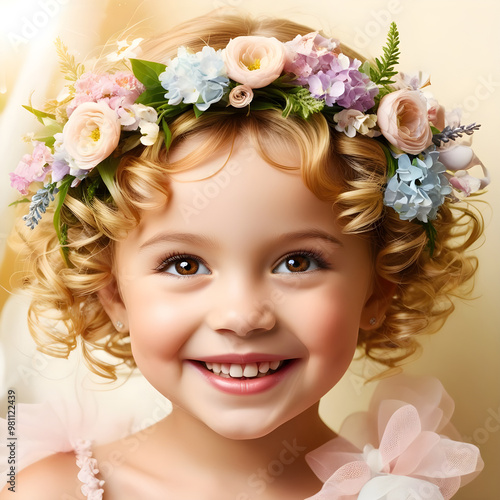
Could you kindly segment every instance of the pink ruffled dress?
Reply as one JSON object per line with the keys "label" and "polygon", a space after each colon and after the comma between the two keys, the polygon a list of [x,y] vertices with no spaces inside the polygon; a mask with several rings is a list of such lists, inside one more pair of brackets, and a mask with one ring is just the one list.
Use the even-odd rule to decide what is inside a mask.
{"label": "pink ruffled dress", "polygon": [[[484,467],[478,448],[474,445],[450,439],[459,435],[449,423],[454,409],[453,402],[438,380],[431,378],[414,378],[399,376],[380,382],[376,389],[368,411],[349,416],[343,424],[338,436],[307,455],[306,460],[313,471],[324,484],[321,490],[307,500],[449,500],[461,486],[473,479]],[[89,500],[102,500],[104,481],[98,478],[99,471],[97,462],[92,456],[91,441],[79,439],[73,440],[60,435],[33,433],[33,407],[27,412],[21,410],[18,425],[19,433],[29,445],[18,461],[18,470],[52,453],[74,450],[79,471],[78,478],[82,483],[81,492]],[[45,417],[49,416],[51,409],[44,407]],[[19,405],[22,410],[35,405]],[[35,419],[40,422],[40,410]]]}

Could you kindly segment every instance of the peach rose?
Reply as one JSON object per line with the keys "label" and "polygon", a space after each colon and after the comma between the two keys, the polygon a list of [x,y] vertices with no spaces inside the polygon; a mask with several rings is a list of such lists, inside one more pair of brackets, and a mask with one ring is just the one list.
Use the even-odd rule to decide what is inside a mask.
{"label": "peach rose", "polygon": [[225,64],[228,77],[239,83],[247,85],[252,88],[261,88],[271,83],[279,77],[283,70],[286,58],[286,52],[284,44],[273,37],[251,36],[241,36],[235,38],[230,41],[225,50]]}
{"label": "peach rose", "polygon": [[406,153],[415,154],[419,154],[432,144],[432,131],[429,124],[426,99],[419,90],[402,89],[391,93],[383,97],[380,103],[377,114],[377,122],[381,132],[390,143]]}
{"label": "peach rose", "polygon": [[236,108],[242,108],[250,104],[253,98],[253,93],[252,88],[247,85],[239,85],[232,89],[229,95],[229,101],[230,105]]}
{"label": "peach rose", "polygon": [[63,130],[63,144],[64,148],[74,162],[74,166],[82,170],[90,170],[112,154],[119,142],[121,129],[119,118],[116,113],[105,102],[87,102],[78,106],[71,115]]}

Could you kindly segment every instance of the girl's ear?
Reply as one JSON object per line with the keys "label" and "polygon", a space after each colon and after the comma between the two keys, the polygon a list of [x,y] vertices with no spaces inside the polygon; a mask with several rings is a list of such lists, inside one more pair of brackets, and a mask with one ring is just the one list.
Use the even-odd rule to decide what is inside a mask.
{"label": "girl's ear", "polygon": [[98,297],[105,311],[114,325],[119,330],[123,329],[128,331],[128,322],[127,311],[120,295],[116,280],[114,280],[104,288],[98,291]]}
{"label": "girl's ear", "polygon": [[379,327],[385,318],[386,311],[393,299],[396,287],[396,284],[378,276],[375,280],[372,293],[368,298],[365,304],[361,317],[360,328],[364,330],[372,330]]}

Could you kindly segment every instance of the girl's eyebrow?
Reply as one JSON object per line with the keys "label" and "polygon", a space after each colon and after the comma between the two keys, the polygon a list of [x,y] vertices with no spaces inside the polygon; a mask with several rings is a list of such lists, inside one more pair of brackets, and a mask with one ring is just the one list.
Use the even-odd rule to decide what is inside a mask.
{"label": "girl's eyebrow", "polygon": [[140,251],[148,247],[158,243],[171,242],[188,243],[199,246],[212,247],[216,247],[216,243],[210,238],[206,236],[191,233],[173,232],[175,233],[163,232],[155,235],[142,244],[139,248]]}
{"label": "girl's eyebrow", "polygon": [[[155,235],[142,244],[139,249],[141,251],[146,248],[153,245],[166,242],[174,242],[185,243],[212,248],[216,248],[217,244],[214,240],[206,236],[197,234],[177,232],[171,233],[167,232],[163,232]],[[282,234],[276,237],[275,242],[279,244],[299,239],[320,239],[336,245],[342,247],[343,243],[336,237],[320,229],[310,229],[308,230],[301,230]]]}
{"label": "girl's eyebrow", "polygon": [[302,230],[286,233],[278,236],[276,240],[277,243],[281,243],[297,239],[321,239],[334,244],[338,246],[343,247],[343,243],[339,239],[327,232],[320,229],[314,229]]}

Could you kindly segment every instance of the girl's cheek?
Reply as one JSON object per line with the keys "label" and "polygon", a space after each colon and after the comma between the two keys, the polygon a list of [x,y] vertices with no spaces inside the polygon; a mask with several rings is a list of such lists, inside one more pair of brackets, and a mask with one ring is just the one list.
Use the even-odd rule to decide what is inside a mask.
{"label": "girl's cheek", "polygon": [[193,312],[184,307],[159,300],[153,304],[150,300],[133,307],[132,314],[129,315],[131,340],[133,348],[150,351],[153,356],[155,352],[161,355],[168,355],[169,352],[175,352],[186,340],[193,332],[196,328]]}
{"label": "girl's cheek", "polygon": [[302,341],[311,353],[320,353],[331,347],[338,353],[344,347],[348,348],[357,344],[357,337],[359,326],[359,319],[361,312],[358,299],[352,297],[341,289],[328,290],[320,289],[310,294],[305,295],[294,300],[288,300],[285,306],[291,318],[295,318],[294,323],[297,334],[303,337]]}

